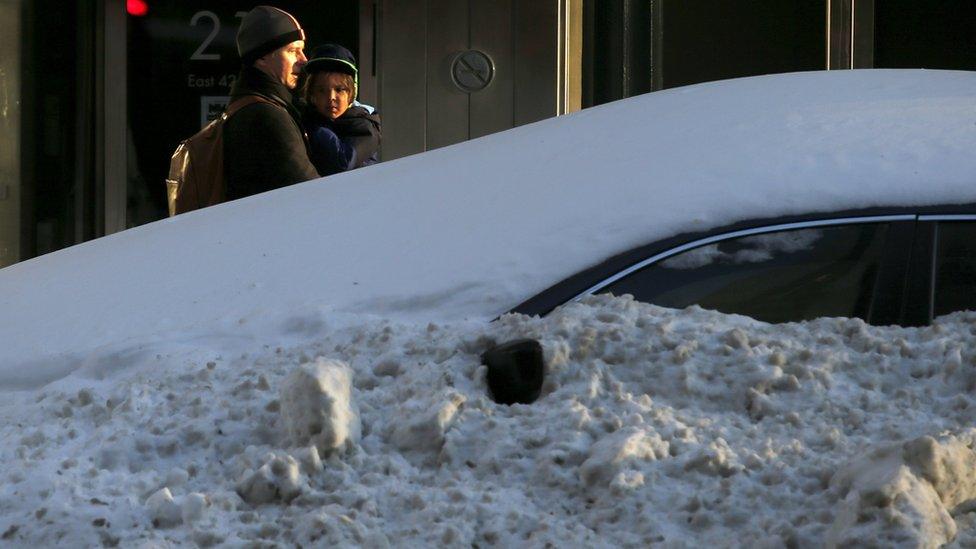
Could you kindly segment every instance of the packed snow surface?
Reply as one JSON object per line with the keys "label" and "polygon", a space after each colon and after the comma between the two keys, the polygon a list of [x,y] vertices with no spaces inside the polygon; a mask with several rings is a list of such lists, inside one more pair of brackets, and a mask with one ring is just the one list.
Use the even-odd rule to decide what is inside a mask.
{"label": "packed snow surface", "polygon": [[741,220],[883,205],[976,203],[976,72],[877,70],[818,72],[748,78],[656,92],[507,131],[462,144],[302,184],[133,229],[0,270],[0,386],[37,387],[93,362],[138,352],[138,346],[150,338],[183,338],[246,318],[279,316],[300,307],[381,315],[406,321],[491,319],[559,281],[622,251],[679,233],[703,230]]}
{"label": "packed snow surface", "polygon": [[[976,74],[959,72],[842,71],[747,79],[655,93],[417,156],[295,186],[140,227],[0,270],[0,545],[18,547],[497,546],[837,546],[976,546],[976,313],[949,314],[926,328],[875,328],[847,318],[774,325],[694,308],[677,311],[607,296],[585,298],[541,319],[512,315],[484,322],[555,282],[622,250],[659,238],[751,218],[883,205],[976,203]],[[533,404],[505,406],[488,399],[481,354],[493,344],[528,337],[542,342],[546,373],[542,396]],[[804,244],[756,240],[759,248]],[[716,250],[704,250],[695,261],[710,261]]]}
{"label": "packed snow surface", "polygon": [[[82,369],[40,390],[15,393],[1,405],[0,539],[5,546],[45,547],[294,546],[580,547],[795,546],[972,547],[976,542],[976,401],[976,313],[955,313],[925,328],[880,328],[844,318],[775,325],[693,308],[674,310],[601,295],[565,307],[542,319],[508,314],[497,322],[411,323],[337,315],[310,316],[266,332],[268,344],[213,339],[172,343],[129,358],[126,367]],[[544,349],[546,377],[541,398],[531,405],[500,405],[489,400],[479,355],[492,344],[522,337],[537,337]]]}

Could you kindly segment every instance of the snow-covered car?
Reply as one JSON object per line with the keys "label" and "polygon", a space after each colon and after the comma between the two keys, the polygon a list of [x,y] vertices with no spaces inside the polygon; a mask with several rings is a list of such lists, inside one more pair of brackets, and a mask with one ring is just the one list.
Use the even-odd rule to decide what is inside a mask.
{"label": "snow-covered car", "polygon": [[973,105],[974,73],[953,71],[873,70],[800,73],[733,80],[648,94],[441,149],[149,224],[0,270],[0,324],[6,328],[0,363],[13,364],[80,355],[109,342],[192,330],[227,319],[284,314],[303,308],[421,319],[492,319],[509,310],[540,315],[579,295],[598,290],[625,293],[668,306],[702,305],[772,321],[856,315],[876,324],[926,324],[932,316],[973,306],[970,222],[976,212],[976,110]]}
{"label": "snow-covered car", "polygon": [[[594,546],[974,546],[976,536],[976,431],[972,427],[976,324],[972,234],[976,207],[976,72],[873,70],[800,73],[727,81],[651,93],[459,144],[170,218],[0,269],[0,543],[24,546]],[[487,397],[486,354],[519,339],[535,344],[545,372],[534,404],[506,406]]]}

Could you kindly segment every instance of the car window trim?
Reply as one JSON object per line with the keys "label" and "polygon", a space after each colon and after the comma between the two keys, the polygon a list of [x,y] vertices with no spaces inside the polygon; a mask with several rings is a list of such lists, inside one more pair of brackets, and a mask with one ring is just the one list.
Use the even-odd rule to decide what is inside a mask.
{"label": "car window trim", "polygon": [[[735,238],[789,230],[845,225],[907,221],[917,221],[920,216],[913,214],[897,214],[893,215],[864,216],[785,223],[739,230],[699,239],[686,243],[656,254],[632,265],[605,279],[582,292],[569,301],[574,302],[600,291],[617,281],[641,269],[675,255],[691,249]],[[925,216],[929,217],[956,217],[958,216]],[[975,220],[976,216],[967,216]],[[958,217],[968,217],[963,215]]]}
{"label": "car window trim", "polygon": [[918,216],[918,221],[923,222],[940,222],[963,221],[976,221],[976,215],[970,214],[949,214],[945,215],[922,215]]}

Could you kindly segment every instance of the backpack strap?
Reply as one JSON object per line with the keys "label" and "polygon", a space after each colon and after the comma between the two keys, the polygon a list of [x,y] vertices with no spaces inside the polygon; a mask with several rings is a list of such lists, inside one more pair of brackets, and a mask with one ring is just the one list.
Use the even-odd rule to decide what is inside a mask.
{"label": "backpack strap", "polygon": [[304,142],[307,154],[311,155],[309,137],[307,132],[300,121],[300,116],[295,109],[295,107],[286,103],[273,100],[263,95],[250,94],[240,96],[230,102],[221,117],[221,123],[223,123],[234,114],[246,106],[256,103],[262,102],[278,106],[284,109],[295,124],[298,131],[302,137]]}
{"label": "backpack strap", "polygon": [[273,101],[258,95],[249,94],[241,97],[230,102],[221,117],[222,121],[225,121],[243,108],[252,104],[261,102],[274,104]]}

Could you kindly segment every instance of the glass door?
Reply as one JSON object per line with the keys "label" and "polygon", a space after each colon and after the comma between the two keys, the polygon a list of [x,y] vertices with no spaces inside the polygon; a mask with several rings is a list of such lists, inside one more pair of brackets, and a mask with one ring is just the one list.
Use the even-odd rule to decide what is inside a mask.
{"label": "glass door", "polygon": [[18,1],[0,0],[0,62],[6,83],[7,107],[1,128],[0,163],[8,198],[0,201],[0,238],[11,244],[17,234],[17,253],[7,252],[11,262],[28,259],[64,248],[95,237],[95,179],[93,175],[95,38],[94,3],[47,0]]}

